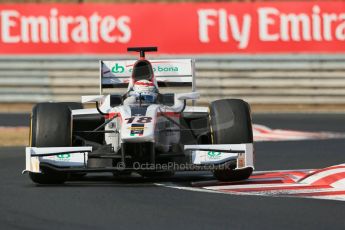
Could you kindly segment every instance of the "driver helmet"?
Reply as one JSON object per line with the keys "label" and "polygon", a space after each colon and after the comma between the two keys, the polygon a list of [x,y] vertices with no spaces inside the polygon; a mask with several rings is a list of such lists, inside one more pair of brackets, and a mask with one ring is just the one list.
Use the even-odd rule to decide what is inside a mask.
{"label": "driver helmet", "polygon": [[156,101],[158,93],[158,91],[153,82],[146,80],[139,80],[134,83],[133,90],[138,100],[138,97],[141,97],[141,100],[148,103],[153,103]]}

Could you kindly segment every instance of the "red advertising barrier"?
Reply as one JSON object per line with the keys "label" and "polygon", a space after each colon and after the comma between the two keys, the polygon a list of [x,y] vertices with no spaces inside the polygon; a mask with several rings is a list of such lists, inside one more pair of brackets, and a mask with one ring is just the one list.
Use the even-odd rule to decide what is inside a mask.
{"label": "red advertising barrier", "polygon": [[154,45],[159,47],[160,53],[181,54],[215,54],[238,53],[345,53],[345,2],[264,2],[260,3],[179,3],[115,4],[0,4],[0,54],[46,54],[50,53],[59,54],[107,54],[124,53],[127,46],[139,46]]}

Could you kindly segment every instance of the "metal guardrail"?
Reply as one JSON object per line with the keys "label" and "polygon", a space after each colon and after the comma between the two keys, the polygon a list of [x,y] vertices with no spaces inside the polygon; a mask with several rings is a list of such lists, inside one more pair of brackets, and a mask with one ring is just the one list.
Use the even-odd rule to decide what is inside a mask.
{"label": "metal guardrail", "polygon": [[[343,55],[233,55],[211,56],[198,56],[196,63],[197,90],[202,94],[201,103],[205,104],[212,100],[223,98],[242,98],[253,104],[345,104],[345,54]],[[43,101],[79,101],[81,95],[98,94],[98,59],[125,59],[132,56],[108,56],[20,56],[0,57],[0,103],[33,103]],[[178,58],[183,56],[162,56],[170,58]]]}

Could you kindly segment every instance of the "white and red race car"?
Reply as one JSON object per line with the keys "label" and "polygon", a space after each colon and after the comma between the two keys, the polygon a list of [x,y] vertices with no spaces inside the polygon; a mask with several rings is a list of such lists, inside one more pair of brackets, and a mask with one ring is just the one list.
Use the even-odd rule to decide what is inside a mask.
{"label": "white and red race car", "polygon": [[[249,104],[239,99],[222,99],[211,102],[208,107],[200,107],[192,106],[199,96],[196,90],[194,72],[194,60],[190,59],[149,60],[145,59],[145,52],[157,51],[157,47],[134,47],[127,50],[140,52],[140,59],[133,60],[100,61],[100,94],[92,96],[82,96],[82,103],[96,103],[95,109],[84,109],[81,103],[58,102],[54,103],[39,103],[34,106],[31,117],[30,146],[26,148],[26,169],[22,172],[27,172],[33,182],[41,184],[50,184],[63,183],[72,175],[83,175],[95,172],[111,172],[115,175],[125,175],[136,172],[145,177],[164,175],[171,175],[177,171],[186,171],[207,170],[212,171],[215,177],[220,180],[240,180],[248,178],[254,169],[253,160],[253,137],[250,110]],[[159,88],[172,86],[182,87],[186,86],[193,87],[190,93],[160,93]],[[148,86],[155,90],[154,97],[149,97],[144,93],[133,90],[137,86]],[[103,94],[104,88],[118,88],[126,86],[127,92],[123,94]],[[190,99],[194,103],[190,105],[186,101]]]}

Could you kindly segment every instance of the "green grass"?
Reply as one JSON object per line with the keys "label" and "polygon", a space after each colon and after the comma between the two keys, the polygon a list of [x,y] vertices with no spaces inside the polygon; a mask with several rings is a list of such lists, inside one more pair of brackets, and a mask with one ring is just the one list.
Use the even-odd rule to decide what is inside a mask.
{"label": "green grass", "polygon": [[7,146],[27,146],[29,141],[29,128],[27,127],[0,127],[0,133],[1,131],[2,135],[0,135],[0,147]]}

